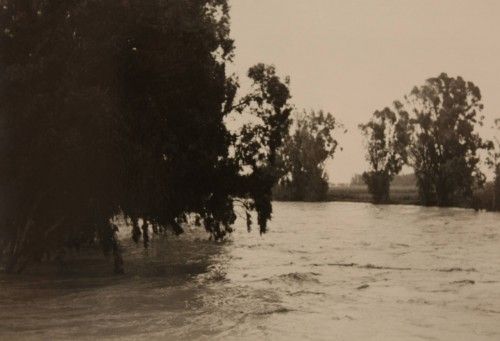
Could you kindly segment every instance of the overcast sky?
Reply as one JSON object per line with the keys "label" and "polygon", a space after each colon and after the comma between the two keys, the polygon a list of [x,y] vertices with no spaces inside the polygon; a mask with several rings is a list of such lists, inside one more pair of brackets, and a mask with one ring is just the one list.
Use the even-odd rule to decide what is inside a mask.
{"label": "overcast sky", "polygon": [[485,105],[486,127],[481,132],[489,137],[494,133],[490,128],[495,117],[500,117],[500,1],[421,0],[417,1],[393,0],[362,1],[342,0],[231,0],[232,34],[236,44],[235,69],[242,77],[249,66],[259,62],[275,64],[279,73],[291,76],[293,101],[298,108],[321,109],[332,112],[350,131],[339,138],[344,150],[335,154],[335,159],[326,166],[332,182],[348,182],[353,174],[362,172],[366,168],[362,138],[357,128],[358,124],[367,120],[374,110],[383,108],[410,91],[413,86],[422,84],[426,79],[444,72],[453,76],[460,75],[480,87]]}

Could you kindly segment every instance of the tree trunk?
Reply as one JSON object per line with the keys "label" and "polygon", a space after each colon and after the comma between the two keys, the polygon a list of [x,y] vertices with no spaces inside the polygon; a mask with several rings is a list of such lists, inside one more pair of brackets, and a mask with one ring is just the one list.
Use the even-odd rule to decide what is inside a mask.
{"label": "tree trunk", "polygon": [[492,208],[495,212],[500,210],[500,165],[497,165],[496,167],[494,184],[493,193],[492,204]]}
{"label": "tree trunk", "polygon": [[120,246],[115,234],[113,237],[113,248],[114,268],[114,273],[117,274],[124,274],[124,268],[123,259]]}

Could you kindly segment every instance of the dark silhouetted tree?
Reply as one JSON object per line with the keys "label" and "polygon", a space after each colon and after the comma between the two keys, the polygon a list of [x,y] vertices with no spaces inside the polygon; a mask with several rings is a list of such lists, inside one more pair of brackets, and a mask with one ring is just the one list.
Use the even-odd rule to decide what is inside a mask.
{"label": "dark silhouetted tree", "polygon": [[[149,234],[171,229],[176,233],[182,233],[182,225],[193,214],[215,239],[223,238],[235,220],[234,202],[243,202],[249,217],[251,209],[257,211],[260,230],[264,232],[271,215],[270,191],[276,179],[276,154],[288,129],[289,95],[287,84],[274,74],[274,68],[260,64],[250,69],[249,75],[254,82],[254,90],[238,105],[233,104],[238,86],[235,79],[226,75],[226,66],[233,56],[233,42],[229,36],[229,10],[226,0],[117,0],[69,1],[1,0],[0,16],[0,253],[8,272],[20,272],[28,264],[63,253],[67,248],[77,248],[98,242],[105,252],[114,253],[116,272],[124,271],[112,217],[122,213],[131,221],[133,239],[148,246]],[[224,118],[233,110],[248,110],[262,121],[258,126],[245,128],[240,139],[230,133],[224,123]],[[241,171],[248,164],[254,171],[249,175]],[[255,165],[249,159],[260,159]]]}
{"label": "dark silhouetted tree", "polygon": [[369,171],[363,173],[363,180],[367,185],[375,203],[389,202],[390,181],[399,173],[406,162],[408,157],[407,153],[409,141],[409,115],[403,108],[402,103],[396,102],[394,111],[387,107],[380,111],[375,111],[372,117],[368,123],[359,125],[367,141],[366,145],[367,149],[366,159],[369,163],[370,167]]}
{"label": "dark silhouetted tree", "polygon": [[5,0],[0,11],[0,117],[1,127],[0,185],[1,191],[0,244],[7,271],[20,271],[29,263],[53,255],[65,247],[81,246],[91,241],[101,241],[104,251],[114,251],[118,271],[121,263],[114,227],[109,222],[109,218],[118,213],[121,199],[126,194],[123,190],[125,165],[122,152],[124,128],[119,109],[122,96],[120,86],[120,63],[116,60],[125,47],[126,39],[121,38],[127,26],[127,11],[115,1],[88,2],[33,1]]}

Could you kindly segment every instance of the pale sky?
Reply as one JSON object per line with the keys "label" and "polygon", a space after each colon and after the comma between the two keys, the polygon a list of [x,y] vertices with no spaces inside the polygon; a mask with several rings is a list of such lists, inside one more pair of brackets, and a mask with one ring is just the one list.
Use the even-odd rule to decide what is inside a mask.
{"label": "pale sky", "polygon": [[242,79],[248,67],[258,62],[274,64],[280,74],[291,76],[292,101],[299,108],[328,110],[349,129],[348,133],[338,137],[344,150],[337,152],[333,161],[328,163],[327,170],[331,182],[349,182],[352,175],[366,169],[362,136],[357,128],[358,123],[367,121],[374,110],[383,108],[410,91],[414,85],[421,85],[428,78],[445,72],[452,76],[460,75],[478,85],[482,91],[486,123],[481,132],[486,138],[494,134],[490,127],[495,117],[500,117],[500,0],[465,1],[455,0],[372,0],[355,1],[349,0],[231,0],[232,36],[236,46],[235,69]]}

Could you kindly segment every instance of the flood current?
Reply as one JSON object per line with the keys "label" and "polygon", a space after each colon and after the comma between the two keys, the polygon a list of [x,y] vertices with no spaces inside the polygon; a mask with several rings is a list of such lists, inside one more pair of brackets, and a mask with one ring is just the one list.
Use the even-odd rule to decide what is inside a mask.
{"label": "flood current", "polygon": [[129,339],[188,340],[195,339],[240,340],[500,340],[500,214],[450,208],[428,208],[412,206],[381,206],[359,203],[286,203],[276,202],[268,233],[262,236],[256,231],[247,233],[245,223],[240,219],[232,236],[225,242],[217,243],[210,241],[204,231],[193,229],[180,236],[155,237],[150,248],[146,250],[130,242],[128,228],[121,222],[126,274],[122,276],[113,276],[111,261],[91,252],[70,255],[65,264],[53,268],[38,266],[24,274],[14,276],[0,275],[0,340],[23,339]]}

